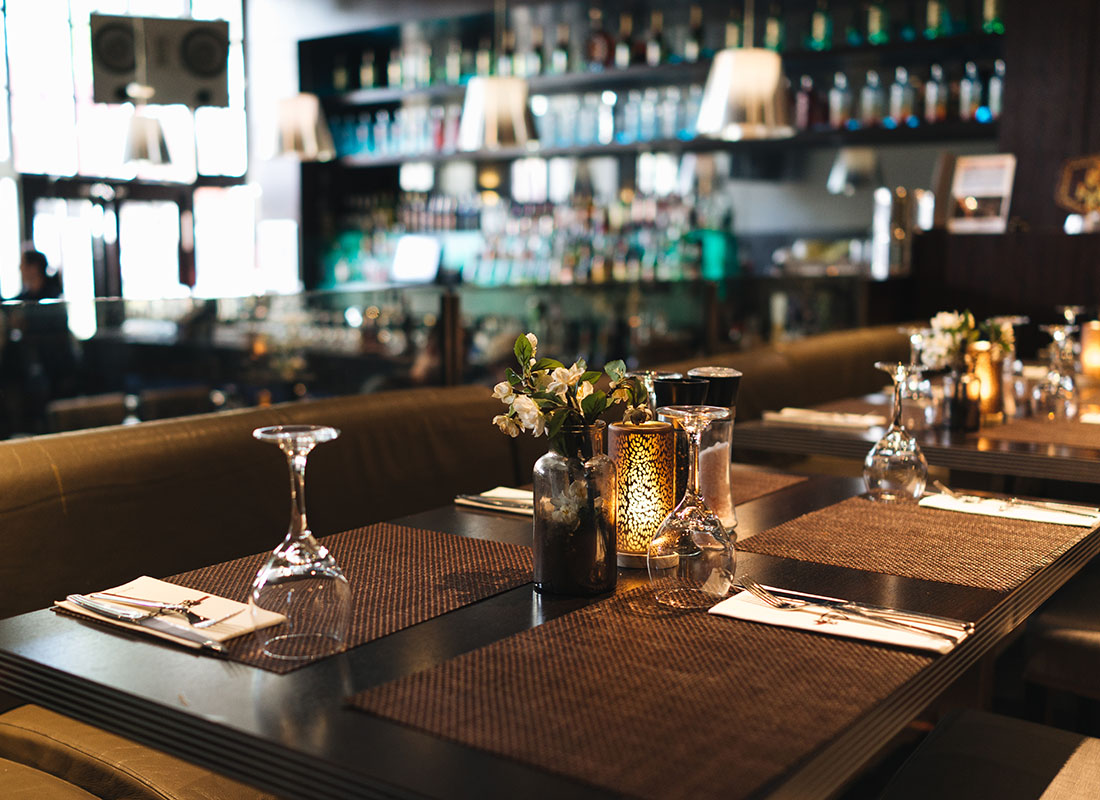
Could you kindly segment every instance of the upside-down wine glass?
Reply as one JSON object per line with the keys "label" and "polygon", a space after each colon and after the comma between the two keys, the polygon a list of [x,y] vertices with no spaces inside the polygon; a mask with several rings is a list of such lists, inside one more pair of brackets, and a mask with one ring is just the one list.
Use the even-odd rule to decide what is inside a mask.
{"label": "upside-down wine glass", "polygon": [[1077,400],[1076,383],[1074,375],[1074,353],[1072,335],[1077,329],[1076,325],[1053,324],[1055,325],[1041,325],[1039,329],[1053,337],[1050,347],[1050,362],[1046,377],[1035,386],[1032,395],[1032,412],[1034,416],[1050,420],[1075,418],[1077,411]]}
{"label": "upside-down wine glass", "polygon": [[889,373],[894,383],[893,415],[891,423],[885,434],[874,446],[865,458],[863,474],[870,498],[877,501],[888,502],[913,501],[923,496],[927,475],[927,463],[916,440],[902,424],[902,393],[904,385],[915,375],[919,376],[920,368],[900,363],[876,362],[875,367]]}
{"label": "upside-down wine glass", "polygon": [[312,425],[283,425],[255,429],[252,433],[256,439],[277,445],[286,455],[290,474],[291,512],[290,527],[285,539],[269,556],[253,582],[250,605],[255,620],[260,610],[284,615],[286,621],[276,626],[256,630],[256,636],[267,656],[287,660],[299,660],[315,658],[338,652],[345,646],[351,610],[351,591],[345,576],[328,550],[314,538],[308,526],[305,501],[305,472],[308,455],[315,446],[336,439],[340,432],[333,427]]}
{"label": "upside-down wine glass", "polygon": [[921,365],[921,360],[925,342],[932,332],[930,328],[914,327],[902,327],[897,330],[908,335],[910,350],[909,366],[914,368],[902,387],[903,409],[903,420],[906,426],[913,430],[923,430],[935,424],[936,404],[930,381],[925,377]]}
{"label": "upside-down wine glass", "polygon": [[729,594],[734,580],[735,552],[729,536],[715,512],[705,503],[701,492],[699,474],[700,440],[712,420],[729,417],[729,410],[712,406],[676,406],[663,407],[659,410],[660,416],[676,419],[687,435],[689,443],[688,474],[686,491],[681,501],[662,523],[648,547],[647,564],[650,583],[660,604],[679,609],[707,609]]}

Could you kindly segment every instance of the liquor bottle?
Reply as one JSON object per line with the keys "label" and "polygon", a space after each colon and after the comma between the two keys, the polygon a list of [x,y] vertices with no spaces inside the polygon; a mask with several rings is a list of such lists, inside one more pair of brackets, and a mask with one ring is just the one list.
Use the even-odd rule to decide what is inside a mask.
{"label": "liquor bottle", "polygon": [[459,85],[462,75],[462,51],[460,42],[456,39],[451,39],[448,44],[448,48],[444,58],[444,82],[451,85]]}
{"label": "liquor bottle", "polygon": [[982,84],[975,62],[966,62],[964,69],[964,76],[959,83],[959,118],[964,121],[971,121],[977,118],[978,110],[981,105],[982,93]]}
{"label": "liquor bottle", "polygon": [[696,63],[703,53],[703,40],[702,9],[697,5],[691,5],[689,13],[689,26],[683,52],[683,61],[690,63]]}
{"label": "liquor bottle", "polygon": [[780,53],[785,47],[785,25],[783,21],[778,3],[772,2],[769,8],[769,14],[765,21],[763,47]]}
{"label": "liquor bottle", "polygon": [[482,77],[490,75],[492,70],[492,47],[490,38],[483,38],[480,41],[475,57],[475,74]]}
{"label": "liquor bottle", "polygon": [[332,86],[335,91],[340,92],[347,91],[349,78],[347,61],[344,55],[338,55],[335,60],[332,75]]}
{"label": "liquor bottle", "polygon": [[949,12],[945,0],[927,0],[923,33],[925,38],[931,39],[951,34],[951,25]]}
{"label": "liquor bottle", "polygon": [[391,88],[399,88],[402,84],[402,54],[400,49],[395,49],[390,51],[386,72],[387,80],[387,86]]}
{"label": "liquor bottle", "polygon": [[364,89],[374,88],[375,84],[375,70],[374,55],[373,51],[363,51],[359,68],[359,88]]}
{"label": "liquor bottle", "polygon": [[585,51],[587,68],[591,71],[600,71],[611,65],[614,53],[614,43],[603,27],[602,11],[597,8],[589,8],[590,29]]}
{"label": "liquor bottle", "polygon": [[527,61],[526,72],[527,76],[536,76],[541,74],[543,69],[544,32],[542,26],[536,26],[532,29],[531,40],[531,48],[526,55]]}
{"label": "liquor bottle", "polygon": [[811,16],[809,35],[805,43],[806,48],[810,50],[819,51],[830,49],[832,45],[833,24],[832,17],[829,11],[827,0],[818,0],[816,9]]}
{"label": "liquor bottle", "polygon": [[794,111],[795,126],[798,130],[803,131],[814,129],[820,126],[823,121],[823,113],[819,99],[815,91],[812,78],[808,75],[803,75],[800,80],[799,89],[795,96]]}
{"label": "liquor bottle", "polygon": [[833,85],[828,94],[828,118],[829,126],[836,129],[849,128],[852,120],[851,112],[852,98],[847,77],[844,72],[835,72]]}
{"label": "liquor bottle", "polygon": [[506,77],[512,76],[513,72],[515,52],[515,33],[511,30],[506,30],[502,35],[501,51],[497,54],[496,69],[495,75]]}
{"label": "liquor bottle", "polygon": [[1005,67],[1005,62],[1001,59],[997,59],[994,63],[994,73],[989,80],[988,89],[988,107],[991,120],[999,119],[1003,110],[1003,90]]}
{"label": "liquor bottle", "polygon": [[868,43],[874,45],[886,44],[889,40],[889,22],[887,13],[884,3],[879,0],[874,0],[866,8],[866,38]]}
{"label": "liquor bottle", "polygon": [[984,33],[989,34],[1004,34],[1004,26],[1001,9],[1001,0],[982,0],[982,17],[981,28]]}
{"label": "liquor bottle", "polygon": [[631,13],[624,13],[620,15],[619,38],[615,45],[614,58],[614,63],[617,68],[624,69],[630,67],[632,60],[633,40],[632,42],[633,20]]}
{"label": "liquor bottle", "polygon": [[556,32],[556,40],[554,48],[551,52],[548,73],[557,75],[564,74],[569,71],[569,49],[570,45],[569,26],[564,24],[558,24]]}
{"label": "liquor bottle", "polygon": [[741,47],[743,40],[743,23],[741,12],[735,8],[730,10],[730,16],[726,23],[725,32],[725,42],[724,46],[728,49]]}
{"label": "liquor bottle", "polygon": [[645,40],[645,63],[652,68],[664,62],[667,54],[667,49],[665,45],[663,31],[663,15],[661,11],[654,10],[651,15],[650,27]]}
{"label": "liquor bottle", "polygon": [[884,98],[879,76],[876,70],[868,70],[865,83],[860,93],[860,102],[859,121],[862,127],[871,127],[879,125],[882,121],[883,115]]}
{"label": "liquor bottle", "polygon": [[915,113],[915,90],[910,80],[908,70],[904,67],[898,66],[895,72],[895,79],[889,90],[889,113],[883,123],[888,127],[915,127],[918,123],[918,119]]}
{"label": "liquor bottle", "polygon": [[924,87],[924,117],[926,122],[933,124],[944,122],[947,117],[947,104],[949,89],[944,80],[942,67],[937,63],[930,66],[930,76]]}

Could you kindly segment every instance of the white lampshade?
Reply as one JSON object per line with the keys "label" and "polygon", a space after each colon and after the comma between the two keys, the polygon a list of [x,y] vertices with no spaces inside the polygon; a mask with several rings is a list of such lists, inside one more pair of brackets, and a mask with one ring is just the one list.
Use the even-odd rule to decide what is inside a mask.
{"label": "white lampshade", "polygon": [[314,94],[302,93],[279,101],[279,141],[278,154],[295,156],[303,161],[329,161],[335,157],[335,148],[331,133],[322,113],[318,97]]}
{"label": "white lampshade", "polygon": [[782,73],[780,56],[774,51],[758,48],[733,48],[719,51],[715,56],[706,83],[697,124],[698,134],[728,140],[782,138],[792,136],[795,130],[790,126],[785,94],[781,82]]}
{"label": "white lampshade", "polygon": [[527,103],[528,89],[526,81],[519,77],[472,77],[467,84],[458,137],[458,149],[467,152],[486,149],[490,150],[505,147],[523,147],[535,141],[534,129]]}
{"label": "white lampshade", "polygon": [[164,134],[159,119],[147,115],[142,107],[138,107],[130,121],[124,152],[124,162],[143,162],[153,164],[167,164],[171,161]]}

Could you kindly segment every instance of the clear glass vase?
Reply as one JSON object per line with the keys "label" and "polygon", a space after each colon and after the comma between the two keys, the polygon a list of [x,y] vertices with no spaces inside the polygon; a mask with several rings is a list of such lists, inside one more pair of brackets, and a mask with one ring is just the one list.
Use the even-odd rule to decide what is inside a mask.
{"label": "clear glass vase", "polygon": [[598,421],[588,426],[563,428],[550,444],[550,450],[535,463],[533,474],[534,510],[533,533],[534,581],[537,591],[545,593],[583,596],[605,593],[614,589],[617,577],[616,552],[616,480],[614,463],[604,452],[605,423]]}

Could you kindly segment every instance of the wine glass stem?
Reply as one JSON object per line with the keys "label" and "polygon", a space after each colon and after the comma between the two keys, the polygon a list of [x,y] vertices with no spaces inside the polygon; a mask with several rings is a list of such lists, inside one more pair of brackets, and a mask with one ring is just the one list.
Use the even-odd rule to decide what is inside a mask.
{"label": "wine glass stem", "polygon": [[290,475],[290,487],[292,508],[289,538],[294,539],[301,539],[308,530],[308,523],[306,513],[305,486],[305,472],[308,453],[290,452],[288,456],[288,463]]}
{"label": "wine glass stem", "polygon": [[902,394],[901,392],[902,382],[896,374],[894,378],[893,417],[892,424],[895,428],[901,426],[902,416]]}
{"label": "wine glass stem", "polygon": [[696,497],[701,496],[699,466],[700,444],[702,431],[698,427],[694,427],[687,431],[689,442],[688,475],[688,491]]}

